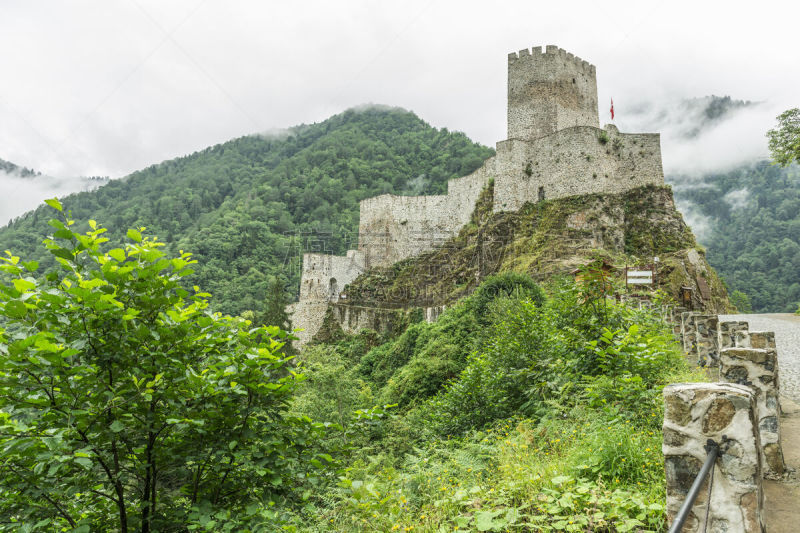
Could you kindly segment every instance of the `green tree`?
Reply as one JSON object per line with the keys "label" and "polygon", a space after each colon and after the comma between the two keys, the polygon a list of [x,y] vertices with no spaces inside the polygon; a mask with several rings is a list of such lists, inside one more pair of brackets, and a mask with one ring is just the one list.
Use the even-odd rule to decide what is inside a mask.
{"label": "green tree", "polygon": [[[72,230],[74,222],[66,217],[50,221],[56,233],[44,243],[61,267],[39,280],[32,275],[38,266],[7,253],[0,264],[4,277],[0,290],[0,438],[0,531],[186,531],[273,530],[278,519],[272,503],[291,498],[298,481],[319,478],[318,469],[332,457],[316,458],[313,445],[323,428],[304,417],[287,416],[287,404],[303,375],[293,372],[281,351],[284,334],[277,327],[249,329],[245,321],[211,312],[205,293],[181,285],[194,262],[187,252],[171,259],[161,249],[163,244],[132,229],[126,233],[131,242],[102,252],[105,230],[92,221],[85,235]],[[62,211],[56,199],[47,202]]]}
{"label": "green tree", "polygon": [[730,294],[729,298],[739,312],[744,313],[748,313],[752,312],[752,306],[749,298],[747,294],[739,290],[735,290]]}
{"label": "green tree", "polygon": [[268,326],[276,326],[284,330],[290,329],[290,322],[289,317],[286,311],[286,307],[288,304],[288,299],[282,283],[277,277],[273,277],[269,283],[264,311],[261,317],[261,323]]}
{"label": "green tree", "polygon": [[778,123],[777,127],[768,131],[767,135],[769,142],[768,144],[771,155],[776,164],[784,167],[789,165],[794,162],[800,162],[800,108],[793,108],[782,113],[777,117]]}

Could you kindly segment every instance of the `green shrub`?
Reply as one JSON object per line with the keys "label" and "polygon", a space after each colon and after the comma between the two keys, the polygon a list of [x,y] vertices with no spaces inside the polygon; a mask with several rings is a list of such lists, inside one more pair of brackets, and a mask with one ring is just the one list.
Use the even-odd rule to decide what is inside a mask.
{"label": "green shrub", "polygon": [[498,298],[513,296],[531,299],[537,306],[541,306],[545,300],[545,295],[541,288],[527,275],[514,272],[507,272],[488,277],[474,292],[468,300],[468,305],[476,317],[484,324],[489,323],[488,310],[489,304]]}
{"label": "green shrub", "polygon": [[[164,244],[133,229],[126,232],[130,242],[108,250],[103,228],[89,220],[90,232],[74,232],[74,221],[63,215],[49,222],[57,231],[44,242],[60,268],[35,279],[38,263],[21,261],[9,252],[0,262],[0,322],[0,411],[0,510],[2,531],[181,531],[201,528],[218,531],[267,530],[279,520],[270,502],[300,500],[299,488],[313,489],[334,472],[326,466],[335,460],[317,448],[324,428],[304,416],[290,416],[286,407],[303,376],[281,350],[288,335],[276,327],[254,328],[246,321],[210,312],[207,294],[184,284],[195,262],[187,252],[173,258],[163,251]],[[61,212],[57,199],[46,202]]]}

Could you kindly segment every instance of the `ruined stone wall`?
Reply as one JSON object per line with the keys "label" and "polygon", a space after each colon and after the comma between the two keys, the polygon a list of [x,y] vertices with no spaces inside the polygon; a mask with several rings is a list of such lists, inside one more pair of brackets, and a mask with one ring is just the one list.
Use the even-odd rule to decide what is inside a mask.
{"label": "ruined stone wall", "polygon": [[345,256],[337,256],[325,254],[311,253],[304,254],[302,268],[300,292],[300,300],[321,300],[334,302],[338,300],[339,294],[344,286],[352,281],[365,270],[363,254],[357,250],[349,250]]}
{"label": "ruined stone wall", "polygon": [[509,140],[498,143],[497,154],[472,174],[449,182],[447,195],[409,197],[405,196],[385,195],[363,200],[360,205],[359,250],[364,253],[367,267],[386,266],[433,249],[456,234],[468,222],[478,196],[490,179],[494,179],[494,212],[518,210],[527,202],[598,193],[615,194],[646,185],[664,186],[659,134],[620,134],[614,126],[607,126],[605,130],[586,126],[568,128],[535,141]]}
{"label": "ruined stone wall", "polygon": [[646,185],[664,186],[664,178],[661,160],[660,139],[659,134],[622,134],[611,124],[603,130],[587,126],[571,127],[533,141],[511,139],[498,143],[493,169],[495,176],[495,211],[517,211],[527,202],[597,193],[615,194]]}
{"label": "ruined stone wall", "polygon": [[551,134],[561,129],[576,126],[598,126],[598,114],[596,72],[594,66],[555,46],[547,45],[543,54],[541,46],[508,54],[508,103],[507,107],[508,125],[508,139],[533,139]]}
{"label": "ruined stone wall", "polygon": [[[371,329],[382,333],[394,330],[397,325],[403,321],[406,310],[402,309],[382,308],[353,305],[340,301],[332,305],[333,315],[343,331],[350,334],[354,334],[365,329]],[[429,323],[434,322],[446,308],[446,306],[422,307],[424,321]]]}
{"label": "ruined stone wall", "polygon": [[299,300],[290,310],[292,328],[296,330],[303,330],[295,333],[298,338],[297,344],[301,346],[310,341],[322,325],[329,303],[339,301],[342,289],[365,270],[365,262],[363,253],[357,250],[349,250],[345,256],[337,256],[325,254],[311,253],[303,255]]}
{"label": "ruined stone wall", "polygon": [[480,168],[470,175],[448,181],[448,195],[420,196],[399,196],[387,194],[363,200],[360,204],[359,251],[364,255],[366,267],[387,266],[399,261],[433,249],[454,236],[469,220],[479,195],[490,179],[489,169],[493,166],[493,157]]}
{"label": "ruined stone wall", "polygon": [[749,324],[745,321],[724,321],[719,323],[719,340],[718,344],[721,349],[736,347],[750,347],[749,334]]}

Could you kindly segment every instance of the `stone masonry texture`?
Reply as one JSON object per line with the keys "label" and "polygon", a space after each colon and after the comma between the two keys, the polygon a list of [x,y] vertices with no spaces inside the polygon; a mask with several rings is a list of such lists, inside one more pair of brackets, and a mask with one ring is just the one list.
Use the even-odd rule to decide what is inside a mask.
{"label": "stone masonry texture", "polygon": [[[780,426],[779,421],[780,413],[777,353],[774,347],[774,334],[751,332],[750,339],[765,348],[727,348],[720,351],[720,381],[749,386],[754,390],[757,409],[757,419],[760,436],[763,472],[766,477],[778,478],[784,473],[785,467],[780,441]],[[769,344],[770,335],[773,342]]]}
{"label": "stone masonry texture", "polygon": [[[714,467],[714,475],[709,503],[708,498],[709,477],[703,485],[683,531],[689,533],[702,531],[756,533],[764,533],[762,476],[758,426],[756,420],[756,402],[753,391],[749,387],[727,383],[691,383],[668,385],[663,391],[665,406],[663,433],[663,447],[667,488],[667,518],[672,523],[707,455],[704,445],[709,438],[720,444],[720,452]],[[704,522],[708,511],[708,525]]]}

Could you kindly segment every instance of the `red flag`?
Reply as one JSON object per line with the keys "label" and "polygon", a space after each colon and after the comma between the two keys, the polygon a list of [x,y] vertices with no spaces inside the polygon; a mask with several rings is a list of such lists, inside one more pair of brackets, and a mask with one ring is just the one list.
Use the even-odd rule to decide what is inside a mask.
{"label": "red flag", "polygon": [[610,109],[611,119],[614,120],[614,110],[613,97],[611,100],[611,107]]}

